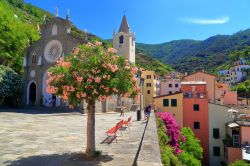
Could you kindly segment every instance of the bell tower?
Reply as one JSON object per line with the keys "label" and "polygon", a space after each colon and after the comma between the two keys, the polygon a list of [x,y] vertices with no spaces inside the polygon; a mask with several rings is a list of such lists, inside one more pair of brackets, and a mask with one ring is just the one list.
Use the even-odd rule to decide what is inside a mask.
{"label": "bell tower", "polygon": [[126,57],[131,63],[135,63],[135,37],[134,33],[131,32],[129,27],[127,19],[125,14],[124,14],[119,30],[120,31],[116,33],[114,30],[113,37],[113,46],[117,51],[118,55],[121,55]]}

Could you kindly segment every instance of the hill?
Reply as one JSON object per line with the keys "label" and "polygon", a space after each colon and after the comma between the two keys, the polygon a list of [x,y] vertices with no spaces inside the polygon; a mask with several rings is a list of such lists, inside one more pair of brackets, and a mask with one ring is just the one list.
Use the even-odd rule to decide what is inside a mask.
{"label": "hill", "polygon": [[240,31],[232,35],[217,35],[209,38],[203,41],[189,40],[178,40],[160,44],[149,44],[137,43],[137,48],[136,53],[144,53],[150,55],[150,56],[159,60],[164,63],[173,65],[173,68],[179,71],[184,72],[190,72],[201,69],[204,69],[211,72],[216,68],[226,63],[229,59],[229,53],[236,50],[240,50],[250,45],[250,29],[246,29],[248,30]]}

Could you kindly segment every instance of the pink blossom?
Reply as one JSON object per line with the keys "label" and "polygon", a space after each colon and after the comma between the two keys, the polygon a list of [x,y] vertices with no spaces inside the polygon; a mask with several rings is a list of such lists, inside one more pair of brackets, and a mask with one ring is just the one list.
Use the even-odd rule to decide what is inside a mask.
{"label": "pink blossom", "polygon": [[116,49],[112,48],[108,48],[108,53],[116,53],[118,51]]}
{"label": "pink blossom", "polygon": [[95,42],[95,46],[99,46],[103,44],[101,43],[103,42],[97,41]]}
{"label": "pink blossom", "polygon": [[96,77],[95,80],[96,83],[100,83],[101,79],[101,77]]}
{"label": "pink blossom", "polygon": [[84,92],[85,93],[81,93],[82,98],[83,97],[86,97],[87,94]]}

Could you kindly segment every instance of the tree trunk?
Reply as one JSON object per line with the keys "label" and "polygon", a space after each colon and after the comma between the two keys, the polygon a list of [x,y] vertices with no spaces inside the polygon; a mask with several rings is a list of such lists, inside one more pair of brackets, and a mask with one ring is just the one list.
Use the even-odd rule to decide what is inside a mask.
{"label": "tree trunk", "polygon": [[92,157],[94,156],[96,151],[94,150],[96,150],[95,145],[95,101],[91,100],[89,100],[88,102],[87,100],[88,105],[87,108],[88,112],[87,119],[87,145],[85,153],[87,157]]}

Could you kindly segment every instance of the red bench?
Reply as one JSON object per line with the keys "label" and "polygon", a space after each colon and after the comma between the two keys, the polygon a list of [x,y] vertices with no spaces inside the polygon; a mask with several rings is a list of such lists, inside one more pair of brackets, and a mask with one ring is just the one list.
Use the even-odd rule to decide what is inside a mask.
{"label": "red bench", "polygon": [[131,117],[129,117],[127,121],[123,121],[123,125],[127,127],[129,127],[130,121],[131,121]]}
{"label": "red bench", "polygon": [[[116,137],[116,134],[118,130],[122,128],[123,124],[123,120],[122,120],[115,125],[117,126],[112,127],[112,128],[105,132],[108,136],[111,135]],[[121,134],[122,136],[122,131]],[[116,141],[117,143],[117,138]]]}

